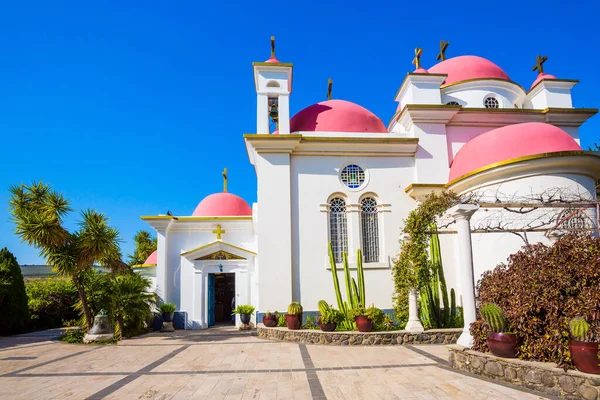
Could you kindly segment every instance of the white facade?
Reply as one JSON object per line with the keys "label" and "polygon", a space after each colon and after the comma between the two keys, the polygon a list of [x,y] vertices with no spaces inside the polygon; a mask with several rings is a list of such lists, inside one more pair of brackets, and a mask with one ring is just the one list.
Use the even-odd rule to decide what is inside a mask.
{"label": "white facade", "polygon": [[[376,259],[365,260],[366,302],[383,309],[392,309],[394,291],[392,275],[393,260],[398,254],[403,221],[424,195],[435,190],[450,189],[462,194],[500,191],[515,194],[539,192],[558,187],[576,191],[595,200],[595,179],[600,175],[599,158],[572,149],[563,154],[549,153],[534,157],[507,158],[448,182],[454,159],[465,144],[497,128],[529,122],[551,124],[562,129],[579,144],[578,127],[597,111],[572,108],[570,91],[575,81],[543,80],[529,92],[508,79],[480,78],[444,84],[453,72],[442,74],[410,73],[395,96],[399,106],[387,129],[360,106],[334,101],[319,103],[313,111],[302,110],[294,119],[290,119],[289,106],[292,96],[292,65],[276,62],[254,63],[254,74],[257,96],[257,133],[244,136],[250,162],[257,173],[257,200],[251,215],[210,215],[183,217],[161,216],[143,218],[158,231],[157,292],[164,301],[172,302],[187,316],[186,329],[208,328],[211,312],[208,283],[211,274],[235,274],[235,304],[253,304],[259,312],[285,311],[290,302],[299,301],[306,311],[315,311],[319,299],[335,305],[327,243],[335,239],[331,219],[332,198],[343,200],[346,244],[351,269],[356,270],[356,249],[365,249],[365,235],[369,235],[378,252]],[[479,233],[472,236],[473,278],[476,282],[482,273],[493,268],[522,246],[522,240],[510,233]],[[440,236],[448,287],[456,288],[460,300],[468,293],[462,293],[467,260],[458,233]],[[361,202],[367,198],[375,199],[375,227],[366,233]],[[349,165],[358,166],[365,178],[355,188],[342,181],[342,171]],[[278,133],[269,128],[269,110],[274,101],[278,107]],[[488,211],[480,209],[471,216],[471,227],[480,224]],[[547,241],[542,232],[529,236],[530,241]],[[502,150],[510,153],[510,144]],[[497,108],[485,108],[491,103]]]}

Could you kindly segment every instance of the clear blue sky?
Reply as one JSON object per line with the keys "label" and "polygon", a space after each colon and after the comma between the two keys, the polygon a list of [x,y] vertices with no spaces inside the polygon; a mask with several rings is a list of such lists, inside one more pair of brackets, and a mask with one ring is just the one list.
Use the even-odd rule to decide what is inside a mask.
{"label": "clear blue sky", "polygon": [[[448,56],[471,54],[487,57],[502,67],[512,79],[527,88],[536,77],[531,70],[537,54],[547,55],[546,71],[558,77],[581,80],[572,93],[577,107],[600,107],[599,34],[596,3],[589,1],[567,3],[508,1],[497,2],[301,1],[292,2],[206,1],[40,1],[3,1],[0,7],[0,132],[2,139],[2,166],[0,170],[0,247],[7,246],[23,265],[42,262],[36,250],[21,244],[14,233],[8,210],[8,185],[42,179],[71,199],[74,209],[93,208],[106,213],[121,232],[125,254],[132,252],[132,236],[138,229],[149,228],[138,216],[161,213],[189,215],[204,196],[222,189],[221,169],[229,167],[231,191],[251,202],[256,201],[256,178],[245,151],[242,134],[255,132],[255,98],[251,61],[263,61],[270,56],[270,35],[276,35],[278,59],[295,64],[291,112],[325,99],[328,77],[334,78],[333,97],[357,102],[375,112],[387,124],[396,107],[393,98],[407,71],[411,71],[415,47],[424,47],[423,67],[434,65],[440,39],[450,40]],[[581,129],[584,147],[600,137],[600,117],[596,116]],[[68,222],[76,221],[77,213]]]}

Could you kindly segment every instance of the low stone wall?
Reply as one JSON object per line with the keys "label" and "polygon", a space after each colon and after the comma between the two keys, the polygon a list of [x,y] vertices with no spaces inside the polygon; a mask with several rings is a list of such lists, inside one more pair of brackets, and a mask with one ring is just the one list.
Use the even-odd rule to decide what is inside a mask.
{"label": "low stone wall", "polygon": [[489,353],[477,352],[459,345],[450,345],[449,350],[449,363],[454,368],[490,378],[507,382],[552,395],[564,397],[568,399],[579,399],[594,400],[598,398],[600,387],[600,375],[588,374],[573,370],[565,371],[554,364],[496,357]]}
{"label": "low stone wall", "polygon": [[339,345],[391,345],[414,344],[451,344],[456,342],[463,329],[445,329],[429,330],[422,333],[413,333],[406,331],[389,331],[364,333],[351,331],[324,332],[319,330],[289,330],[284,327],[269,328],[260,323],[257,327],[257,333],[258,337],[292,342],[312,344]]}

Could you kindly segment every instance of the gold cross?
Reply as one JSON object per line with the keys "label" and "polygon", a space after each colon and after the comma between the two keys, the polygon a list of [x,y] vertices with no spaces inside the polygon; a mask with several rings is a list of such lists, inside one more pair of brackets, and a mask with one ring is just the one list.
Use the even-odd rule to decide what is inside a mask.
{"label": "gold cross", "polygon": [[216,234],[217,238],[217,240],[221,240],[221,235],[227,231],[223,230],[222,230],[220,225],[217,225],[217,229],[212,231],[212,233]]}
{"label": "gold cross", "polygon": [[227,192],[227,187],[228,179],[227,172],[227,168],[224,168],[222,174],[224,181],[224,187],[223,191],[226,192]]}
{"label": "gold cross", "polygon": [[532,71],[538,70],[538,74],[543,74],[544,72],[543,68],[543,64],[547,61],[548,57],[546,56],[542,56],[538,55],[536,58],[536,63],[532,69]]}
{"label": "gold cross", "polygon": [[446,60],[445,52],[449,44],[449,42],[444,42],[446,41],[442,40],[440,42],[440,53],[437,55],[436,60],[438,60],[442,61]]}
{"label": "gold cross", "polygon": [[412,62],[412,64],[414,64],[416,68],[417,69],[419,69],[421,67],[420,58],[422,54],[423,50],[422,48],[416,48],[415,51],[415,57]]}
{"label": "gold cross", "polygon": [[274,58],[275,58],[275,37],[273,36],[271,36],[271,57]]}
{"label": "gold cross", "polygon": [[328,80],[328,84],[327,99],[330,100],[332,99],[332,80],[330,77]]}

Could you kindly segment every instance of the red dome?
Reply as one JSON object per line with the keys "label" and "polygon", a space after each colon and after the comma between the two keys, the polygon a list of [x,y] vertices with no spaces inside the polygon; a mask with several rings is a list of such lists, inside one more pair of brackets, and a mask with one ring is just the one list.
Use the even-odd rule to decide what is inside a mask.
{"label": "red dome", "polygon": [[192,215],[195,216],[252,216],[252,209],[246,201],[237,195],[227,192],[222,192],[209,195],[199,203]]}
{"label": "red dome", "polygon": [[487,132],[467,142],[456,154],[450,168],[449,182],[476,169],[499,162],[516,158],[546,153],[582,150],[577,143],[568,133],[553,125],[537,122],[531,122],[505,126]]}
{"label": "red dome", "polygon": [[510,80],[509,76],[499,67],[495,64],[487,59],[476,56],[465,55],[465,56],[454,57],[441,62],[428,69],[428,72],[434,74],[446,74],[448,75],[443,84],[445,85],[471,79],[501,79]]}
{"label": "red dome", "polygon": [[329,100],[314,104],[305,108],[296,114],[290,121],[290,132],[308,131],[319,132],[362,132],[387,133],[387,129],[381,120],[373,113],[359,105],[345,100]]}
{"label": "red dome", "polygon": [[540,82],[541,80],[546,79],[556,80],[556,77],[552,75],[544,73],[540,73],[542,74],[538,74],[537,78],[535,80],[532,84],[530,88],[530,90]]}
{"label": "red dome", "polygon": [[155,265],[157,264],[157,250],[151,253],[151,254],[146,260],[144,263],[144,264]]}

